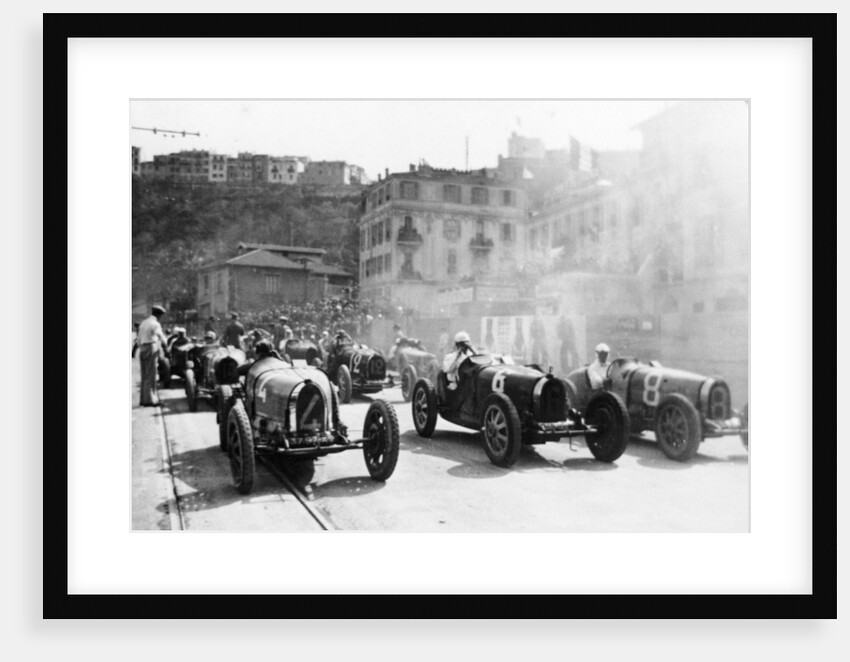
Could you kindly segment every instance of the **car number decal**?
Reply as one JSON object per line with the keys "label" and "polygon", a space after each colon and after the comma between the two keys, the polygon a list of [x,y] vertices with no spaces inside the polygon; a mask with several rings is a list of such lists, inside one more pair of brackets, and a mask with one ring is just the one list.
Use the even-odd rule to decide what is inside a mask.
{"label": "car number decal", "polygon": [[361,363],[362,357],[359,353],[352,354],[351,363],[351,372],[358,372],[360,363]]}
{"label": "car number decal", "polygon": [[300,430],[305,429],[313,431],[321,428],[320,423],[315,419],[308,422],[307,419],[308,416],[319,401],[319,395],[314,395],[302,415],[300,423],[299,421],[296,427]]}
{"label": "car number decal", "polygon": [[503,393],[506,379],[508,372],[507,370],[499,370],[494,376],[491,384],[491,388],[493,392]]}
{"label": "car number decal", "polygon": [[659,390],[662,378],[662,372],[659,370],[651,370],[647,372],[644,382],[643,400],[646,405],[652,407],[657,406],[659,398]]}
{"label": "car number decal", "polygon": [[261,400],[264,404],[266,401],[266,384],[272,376],[270,373],[266,375],[262,375],[257,381],[255,387],[255,391],[257,394],[257,398]]}

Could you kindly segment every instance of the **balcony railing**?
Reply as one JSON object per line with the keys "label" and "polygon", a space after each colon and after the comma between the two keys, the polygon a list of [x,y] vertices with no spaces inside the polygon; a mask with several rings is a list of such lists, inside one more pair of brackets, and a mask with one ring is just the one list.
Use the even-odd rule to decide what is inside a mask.
{"label": "balcony railing", "polygon": [[478,250],[487,251],[491,250],[494,246],[493,240],[489,238],[485,238],[481,236],[476,236],[471,239],[469,245],[472,250]]}
{"label": "balcony railing", "polygon": [[402,267],[399,272],[399,280],[424,280],[420,272],[409,269]]}
{"label": "balcony railing", "polygon": [[399,228],[397,243],[401,245],[418,245],[423,243],[423,237],[414,229]]}

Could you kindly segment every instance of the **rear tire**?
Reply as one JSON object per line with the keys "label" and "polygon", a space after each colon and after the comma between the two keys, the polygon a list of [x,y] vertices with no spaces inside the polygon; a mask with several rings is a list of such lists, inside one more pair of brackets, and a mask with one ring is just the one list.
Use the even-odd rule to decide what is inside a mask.
{"label": "rear tire", "polygon": [[675,393],[666,396],[662,399],[656,410],[654,427],[656,438],[664,454],[671,459],[681,462],[685,462],[691,459],[696,453],[702,439],[702,432],[700,418],[693,404],[686,398],[680,394]]}
{"label": "rear tire", "polygon": [[623,454],[627,446],[629,438],[629,417],[627,409],[621,398],[610,392],[603,391],[592,398],[585,412],[585,422],[598,428],[598,432],[585,435],[586,444],[595,458],[603,462],[614,462]]}
{"label": "rear tire", "polygon": [[190,368],[186,370],[184,377],[185,379],[185,391],[187,399],[189,411],[193,412],[197,412],[197,388],[193,369]]}
{"label": "rear tire", "polygon": [[417,379],[417,374],[416,369],[412,366],[407,366],[404,370],[401,376],[401,391],[405,402],[410,402],[411,400],[413,389]]}
{"label": "rear tire", "polygon": [[219,427],[219,433],[220,451],[227,452],[228,448],[227,425],[229,411],[232,405],[232,401],[233,394],[231,386],[227,385],[223,385],[219,387],[218,399],[217,420]]}
{"label": "rear tire", "polygon": [[370,475],[373,480],[382,482],[387,480],[392,474],[397,463],[400,445],[398,420],[394,408],[385,399],[374,399],[367,412],[364,423],[364,458]]}
{"label": "rear tire", "polygon": [[521,425],[517,411],[511,400],[502,393],[494,392],[487,397],[484,402],[481,424],[482,428],[482,439],[485,451],[493,464],[506,468],[512,466],[518,458],[522,442]]}
{"label": "rear tire", "polygon": [[342,364],[337,371],[337,384],[339,388],[339,396],[340,402],[345,404],[350,403],[352,396],[352,381],[350,371],[348,367]]}
{"label": "rear tire", "polygon": [[412,412],[415,428],[419,436],[427,438],[433,434],[437,420],[437,397],[435,388],[429,379],[419,379],[413,387],[411,396],[412,406]]}
{"label": "rear tire", "polygon": [[249,419],[242,402],[238,400],[231,407],[228,417],[228,447],[232,478],[234,486],[241,494],[247,494],[252,491],[255,477],[255,463],[253,437]]}

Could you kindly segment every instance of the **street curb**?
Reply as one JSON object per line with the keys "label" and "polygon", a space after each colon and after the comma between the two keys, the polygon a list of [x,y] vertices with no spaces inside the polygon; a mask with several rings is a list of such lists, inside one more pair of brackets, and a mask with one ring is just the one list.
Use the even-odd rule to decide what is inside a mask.
{"label": "street curb", "polygon": [[170,527],[171,531],[183,531],[183,522],[176,495],[176,487],[172,470],[170,449],[167,439],[167,432],[161,407],[159,407],[156,415],[159,423],[158,427],[160,439],[160,451],[163,470],[167,472],[167,478],[169,486],[167,499]]}

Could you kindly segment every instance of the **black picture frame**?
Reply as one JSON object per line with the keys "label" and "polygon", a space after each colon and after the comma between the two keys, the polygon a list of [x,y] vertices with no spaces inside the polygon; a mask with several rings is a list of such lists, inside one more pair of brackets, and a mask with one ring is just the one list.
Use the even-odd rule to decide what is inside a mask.
{"label": "black picture frame", "polygon": [[[549,37],[761,38],[793,37],[812,39],[813,167],[813,230],[813,288],[830,291],[836,275],[837,191],[836,173],[837,83],[837,14],[772,14],[570,15],[570,21],[545,20],[541,15],[515,15],[483,28],[474,16],[456,15],[448,22],[440,15],[419,15],[412,30],[410,21],[373,21],[357,14],[332,22],[305,14],[281,16],[229,15],[225,21],[194,14],[169,14],[167,21],[154,14],[44,14],[44,159],[65,165],[68,161],[68,40],[73,38],[202,37],[469,37]],[[593,618],[707,618],[837,618],[836,565],[836,471],[837,443],[834,417],[811,417],[812,432],[819,451],[813,454],[812,487],[812,595],[538,595],[299,595],[296,600],[281,601],[275,595],[81,595],[68,592],[68,448],[44,436],[43,618],[50,619],[217,617],[216,604],[228,600],[227,613],[236,618],[295,618],[304,613],[340,618],[366,614],[371,618],[465,618],[474,613],[477,618]],[[67,177],[45,178],[45,218],[68,215]],[[836,314],[830,304],[814,309],[821,343],[835,345]],[[47,235],[48,254],[67,257],[69,239],[67,232]],[[67,298],[48,290],[49,305],[69,312]]]}

